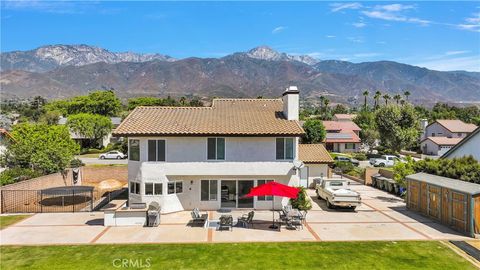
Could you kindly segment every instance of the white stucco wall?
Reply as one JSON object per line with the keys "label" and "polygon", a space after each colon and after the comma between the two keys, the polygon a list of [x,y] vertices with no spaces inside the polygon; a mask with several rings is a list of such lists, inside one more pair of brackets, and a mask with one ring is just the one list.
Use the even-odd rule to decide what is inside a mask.
{"label": "white stucco wall", "polygon": [[334,152],[345,153],[355,153],[360,151],[360,143],[355,143],[355,149],[345,149],[345,143],[334,143]]}
{"label": "white stucco wall", "polygon": [[434,143],[430,140],[426,140],[421,143],[421,145],[422,153],[428,155],[438,155],[439,149],[438,145]]}
{"label": "white stucco wall", "polygon": [[328,165],[326,164],[305,164],[305,167],[308,168],[308,182],[307,184],[309,188],[313,187],[313,179],[315,178],[326,177],[324,178],[328,177]]}
{"label": "white stucco wall", "polygon": [[473,136],[467,141],[461,145],[450,154],[449,154],[448,158],[462,157],[468,155],[472,155],[476,160],[480,162],[480,133],[477,133]]}
{"label": "white stucco wall", "polygon": [[458,138],[462,138],[466,137],[469,133],[453,133],[448,130],[441,125],[435,122],[426,128],[426,132],[425,136],[428,137],[441,137]]}

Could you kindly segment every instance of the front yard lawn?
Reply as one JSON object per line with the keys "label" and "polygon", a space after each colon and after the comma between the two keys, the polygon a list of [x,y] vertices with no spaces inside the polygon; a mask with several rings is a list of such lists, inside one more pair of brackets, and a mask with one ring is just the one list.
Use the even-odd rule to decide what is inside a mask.
{"label": "front yard lawn", "polygon": [[5,216],[0,216],[0,229],[3,229],[24,219],[30,216],[31,215],[7,215]]}
{"label": "front yard lawn", "polygon": [[439,242],[431,241],[407,241],[403,242],[356,242],[260,243],[188,244],[96,245],[58,246],[34,246],[28,247],[12,246],[1,246],[1,269],[114,269],[136,268],[149,269],[330,269],[429,269],[476,269],[468,262]]}

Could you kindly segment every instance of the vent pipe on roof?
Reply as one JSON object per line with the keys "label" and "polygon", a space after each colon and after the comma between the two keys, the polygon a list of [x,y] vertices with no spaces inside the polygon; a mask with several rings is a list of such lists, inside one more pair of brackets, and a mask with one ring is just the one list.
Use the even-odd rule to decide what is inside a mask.
{"label": "vent pipe on roof", "polygon": [[288,120],[299,120],[299,91],[297,87],[295,86],[289,86],[283,94],[283,113]]}

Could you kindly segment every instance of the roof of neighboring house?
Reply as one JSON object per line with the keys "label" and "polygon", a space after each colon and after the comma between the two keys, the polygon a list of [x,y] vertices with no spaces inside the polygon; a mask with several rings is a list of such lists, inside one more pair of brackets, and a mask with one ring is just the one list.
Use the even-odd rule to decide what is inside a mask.
{"label": "roof of neighboring house", "polygon": [[406,180],[412,180],[416,181],[425,182],[436,186],[443,187],[456,191],[473,195],[480,194],[480,185],[478,184],[468,182],[456,179],[439,176],[425,173],[417,173],[415,174],[406,176]]}
{"label": "roof of neighboring house", "polygon": [[299,159],[305,163],[333,163],[334,161],[328,152],[325,148],[323,144],[299,144]]}
{"label": "roof of neighboring house", "polygon": [[326,136],[325,142],[334,143],[332,142],[343,143],[359,143],[362,141],[359,137],[355,132],[351,131],[341,131],[343,132],[333,133],[327,133]]}
{"label": "roof of neighboring house", "polygon": [[216,135],[239,136],[299,136],[305,133],[297,120],[287,120],[283,113],[283,103],[281,99],[214,99],[211,107],[161,107],[157,106],[145,107],[141,106],[134,109],[120,125],[114,130],[113,134],[117,136],[152,136],[156,135],[171,136],[209,136]]}
{"label": "roof of neighboring house", "polygon": [[438,145],[455,145],[459,143],[463,138],[457,138],[439,137],[428,137],[421,141],[424,142],[425,140],[429,140]]}
{"label": "roof of neighboring house", "polygon": [[427,127],[435,123],[439,124],[451,132],[473,132],[477,127],[476,125],[472,124],[467,124],[460,120],[436,120],[436,121],[428,125]]}
{"label": "roof of neighboring house", "polygon": [[361,129],[352,121],[322,121],[326,131],[332,130],[341,131],[341,130],[356,131],[360,131]]}
{"label": "roof of neighboring house", "polygon": [[356,114],[335,114],[334,117],[335,118],[339,120],[353,120],[356,116]]}
{"label": "roof of neighboring house", "polygon": [[[447,151],[444,155],[441,156],[441,158],[448,158],[448,156],[455,152],[459,147],[467,142],[476,136],[480,136],[480,127],[479,127],[474,130],[474,131],[464,138],[458,143],[453,147]],[[480,163],[480,160],[479,161]]]}

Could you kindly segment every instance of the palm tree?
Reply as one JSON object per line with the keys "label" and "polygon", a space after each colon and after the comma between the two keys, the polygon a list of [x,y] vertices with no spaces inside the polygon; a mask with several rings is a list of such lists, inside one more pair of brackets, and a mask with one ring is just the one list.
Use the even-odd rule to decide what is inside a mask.
{"label": "palm tree", "polygon": [[324,96],[320,96],[320,108],[321,110],[319,111],[323,111],[323,106],[326,98]]}
{"label": "palm tree", "polygon": [[391,98],[389,94],[385,94],[384,96],[383,94],[383,98],[385,101],[385,105],[388,105],[388,100],[392,99]]}
{"label": "palm tree", "polygon": [[407,89],[405,92],[404,90],[404,95],[405,95],[407,102],[408,100],[408,99],[411,94]]}
{"label": "palm tree", "polygon": [[403,98],[400,102],[400,103],[402,106],[406,104],[406,102]]}
{"label": "palm tree", "polygon": [[182,96],[179,101],[181,102],[179,103],[183,106],[185,106],[186,102],[186,97]]}
{"label": "palm tree", "polygon": [[401,95],[400,94],[396,94],[393,98],[396,102],[397,106],[398,105],[401,99]]}
{"label": "palm tree", "polygon": [[325,114],[328,110],[328,106],[330,102],[328,98],[325,98],[324,100],[325,110]]}
{"label": "palm tree", "polygon": [[374,104],[374,108],[376,109],[378,105],[379,98],[381,97],[381,93],[380,91],[376,91],[374,97],[374,102],[375,100]]}
{"label": "palm tree", "polygon": [[364,96],[364,107],[366,111],[367,108],[367,96],[369,95],[369,91],[367,90],[366,90],[361,94]]}

